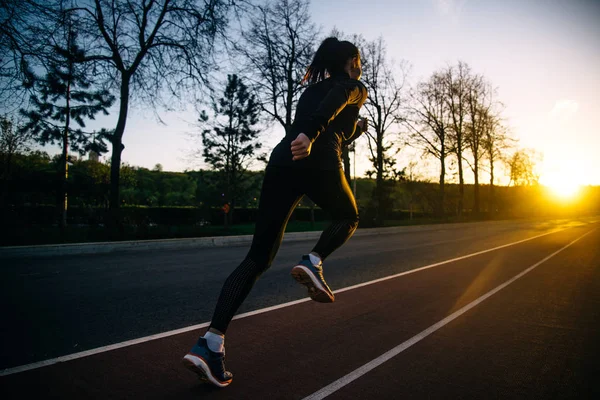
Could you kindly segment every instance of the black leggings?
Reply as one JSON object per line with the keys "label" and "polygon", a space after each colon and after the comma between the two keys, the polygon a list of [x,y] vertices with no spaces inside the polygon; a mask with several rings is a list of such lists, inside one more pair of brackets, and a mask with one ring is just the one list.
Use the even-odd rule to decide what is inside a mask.
{"label": "black leggings", "polygon": [[269,268],[280,246],[289,217],[303,196],[306,195],[332,217],[332,221],[329,226],[324,230],[312,251],[318,253],[323,260],[348,240],[357,228],[358,222],[358,213],[356,203],[342,170],[315,170],[268,166],[266,170],[260,197],[258,217],[251,247],[246,257],[227,279],[221,291],[210,327],[225,333],[230,322],[237,310],[249,293],[259,276]]}

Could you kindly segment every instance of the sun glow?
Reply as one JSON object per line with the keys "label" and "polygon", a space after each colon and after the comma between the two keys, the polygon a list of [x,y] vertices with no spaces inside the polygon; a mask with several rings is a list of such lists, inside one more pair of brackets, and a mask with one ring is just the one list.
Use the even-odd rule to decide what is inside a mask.
{"label": "sun glow", "polygon": [[561,200],[575,200],[581,192],[582,186],[586,174],[574,168],[572,163],[570,167],[565,166],[561,169],[555,169],[549,173],[541,176],[541,183],[548,188],[553,196]]}
{"label": "sun glow", "polygon": [[584,187],[593,181],[593,168],[578,156],[582,153],[566,144],[561,147],[553,147],[545,149],[544,159],[539,168],[540,183],[548,189],[548,194],[554,198],[562,202],[568,202],[577,201],[582,196]]}
{"label": "sun glow", "polygon": [[548,185],[549,188],[554,195],[564,200],[575,199],[579,193],[581,189],[581,185],[575,182],[569,181],[556,181],[549,184]]}

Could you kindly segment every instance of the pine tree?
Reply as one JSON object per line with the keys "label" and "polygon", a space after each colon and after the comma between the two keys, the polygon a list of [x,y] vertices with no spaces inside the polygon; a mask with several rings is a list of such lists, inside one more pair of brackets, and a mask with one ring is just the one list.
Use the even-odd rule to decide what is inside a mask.
{"label": "pine tree", "polygon": [[98,133],[84,131],[86,119],[95,119],[95,115],[100,112],[108,116],[108,109],[116,100],[107,90],[91,90],[92,82],[88,77],[84,62],[85,56],[84,50],[78,46],[75,24],[67,15],[66,18],[63,46],[58,43],[54,46],[54,56],[48,67],[46,76],[38,76],[31,70],[27,71],[27,78],[24,85],[35,91],[30,99],[32,107],[28,109],[21,109],[21,113],[27,120],[21,131],[31,133],[36,141],[43,145],[50,144],[58,144],[62,149],[61,159],[58,170],[57,200],[60,212],[60,227],[66,226],[67,208],[67,188],[69,149],[83,154],[90,151],[101,153],[108,151],[104,140],[109,138],[111,133],[103,129]]}
{"label": "pine tree", "polygon": [[255,157],[256,153],[261,147],[261,143],[257,141],[260,132],[253,127],[258,123],[260,106],[256,100],[255,96],[249,93],[247,86],[235,75],[228,75],[227,82],[223,97],[213,103],[213,121],[209,123],[209,118],[205,110],[201,113],[199,122],[210,127],[202,131],[203,158],[213,169],[219,172],[219,178],[224,202],[229,209],[227,214],[226,223],[231,223],[236,202],[248,188],[244,185],[245,173],[252,162],[259,157]]}

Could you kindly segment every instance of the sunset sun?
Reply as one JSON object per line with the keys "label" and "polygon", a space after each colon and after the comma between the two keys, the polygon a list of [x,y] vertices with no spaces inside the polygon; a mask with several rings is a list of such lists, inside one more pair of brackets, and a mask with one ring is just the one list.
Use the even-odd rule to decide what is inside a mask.
{"label": "sunset sun", "polygon": [[542,176],[541,183],[548,188],[553,196],[562,200],[575,200],[581,191],[582,185],[586,178],[585,174],[579,168],[575,168],[574,163],[571,163],[570,166],[565,165],[559,169],[555,169]]}
{"label": "sunset sun", "polygon": [[581,185],[576,182],[570,181],[563,181],[557,180],[559,181],[554,181],[548,184],[549,188],[554,195],[562,199],[572,199],[576,197],[581,189]]}

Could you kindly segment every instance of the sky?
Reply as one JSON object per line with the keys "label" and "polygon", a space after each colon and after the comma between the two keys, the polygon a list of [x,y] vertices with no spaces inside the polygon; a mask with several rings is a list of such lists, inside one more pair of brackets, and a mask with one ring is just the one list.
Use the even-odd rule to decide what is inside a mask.
{"label": "sky", "polygon": [[[538,168],[542,184],[555,185],[560,182],[600,185],[600,22],[600,0],[414,0],[329,0],[311,2],[312,19],[321,29],[321,38],[335,27],[347,34],[361,34],[369,41],[382,36],[386,42],[389,56],[398,62],[404,60],[411,65],[410,82],[414,84],[427,78],[435,71],[460,61],[466,62],[475,73],[482,74],[498,89],[498,98],[505,106],[503,114],[512,136],[519,139],[518,148],[532,148],[541,155]],[[124,136],[123,162],[152,169],[159,162],[167,172],[198,168],[201,163],[190,161],[189,152],[199,146],[188,139],[196,116],[193,111],[159,112],[164,124],[158,123],[152,111],[134,107],[131,111]],[[283,129],[274,128],[265,130],[264,140],[266,147],[273,147],[283,136]],[[369,167],[364,142],[357,154],[357,172],[359,176]],[[419,158],[414,150],[403,149],[398,156],[398,165],[402,167]],[[422,175],[432,177],[437,175],[435,160],[428,163],[419,161],[418,169]],[[116,113],[97,122],[109,128],[116,122]],[[508,178],[500,176],[497,184],[508,184]],[[473,182],[468,174],[465,180]]]}

